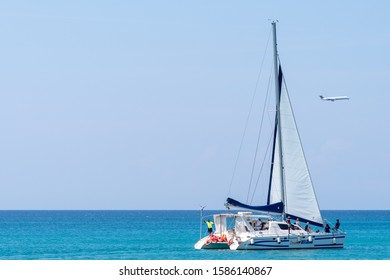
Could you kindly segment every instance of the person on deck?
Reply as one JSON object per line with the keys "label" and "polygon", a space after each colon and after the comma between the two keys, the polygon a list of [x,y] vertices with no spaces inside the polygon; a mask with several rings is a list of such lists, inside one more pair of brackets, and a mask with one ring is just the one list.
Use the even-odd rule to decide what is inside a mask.
{"label": "person on deck", "polygon": [[213,229],[213,221],[212,223],[209,219],[206,221],[205,222],[207,225],[208,229],[208,233],[211,234]]}
{"label": "person on deck", "polygon": [[287,221],[286,221],[288,225],[288,234],[290,234],[291,226],[291,221],[290,216],[288,216]]}
{"label": "person on deck", "polygon": [[331,228],[335,231],[339,231],[340,225],[339,219],[338,220],[337,218],[336,223],[334,228]]}
{"label": "person on deck", "polygon": [[300,222],[298,217],[295,222],[295,225],[299,227],[300,227]]}
{"label": "person on deck", "polygon": [[256,220],[255,229],[258,230],[262,230],[263,225],[261,219],[262,218],[258,218],[257,222]]}
{"label": "person on deck", "polygon": [[325,233],[330,233],[330,228],[329,224],[326,224],[325,229]]}
{"label": "person on deck", "polygon": [[305,231],[311,233],[312,231],[310,227],[309,222],[307,222],[305,227]]}

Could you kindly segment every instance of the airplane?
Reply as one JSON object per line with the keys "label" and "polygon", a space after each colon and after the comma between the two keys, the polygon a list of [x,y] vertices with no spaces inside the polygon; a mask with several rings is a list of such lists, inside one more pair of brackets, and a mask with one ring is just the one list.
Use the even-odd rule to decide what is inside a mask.
{"label": "airplane", "polygon": [[333,102],[339,100],[347,100],[351,99],[347,96],[343,96],[331,97],[325,97],[321,95],[319,97],[322,99],[320,100],[327,101],[331,101]]}

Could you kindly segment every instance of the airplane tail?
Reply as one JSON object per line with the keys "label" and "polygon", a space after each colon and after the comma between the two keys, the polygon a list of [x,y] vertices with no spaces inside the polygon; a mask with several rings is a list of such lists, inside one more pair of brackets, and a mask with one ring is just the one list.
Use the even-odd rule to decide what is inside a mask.
{"label": "airplane tail", "polygon": [[318,96],[322,99],[323,99],[325,98],[321,95]]}

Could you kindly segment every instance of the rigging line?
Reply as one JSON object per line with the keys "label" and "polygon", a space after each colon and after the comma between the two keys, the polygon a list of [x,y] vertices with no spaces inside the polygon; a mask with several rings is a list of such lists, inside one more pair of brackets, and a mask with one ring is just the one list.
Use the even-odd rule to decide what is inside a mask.
{"label": "rigging line", "polygon": [[250,203],[251,205],[254,198],[255,193],[257,189],[259,181],[261,176],[265,161],[267,157],[266,156],[268,154],[269,148],[273,138],[273,135],[271,134],[269,139],[265,155],[265,158],[264,156],[263,160],[260,170],[259,175],[258,175],[254,190],[252,194],[252,197]]}
{"label": "rigging line", "polygon": [[264,103],[263,108],[262,116],[261,118],[259,131],[258,136],[255,153],[253,161],[251,175],[250,180],[247,197],[247,204],[249,200],[250,191],[252,187],[252,183],[253,179],[254,171],[255,168],[258,151],[261,134],[263,126],[263,123],[265,112],[266,107],[269,94],[270,85],[271,77],[271,73],[268,81],[267,92]]}
{"label": "rigging line", "polygon": [[237,156],[235,162],[233,172],[230,183],[229,187],[228,196],[230,195],[231,190],[236,171],[241,152],[243,144],[247,129],[254,102],[255,97],[257,90],[258,85],[262,71],[264,60],[267,52],[270,39],[272,31],[272,27],[269,33],[267,42],[265,50],[263,56],[259,72],[254,91],[252,97],[250,108],[246,119],[244,130],[241,140]]}
{"label": "rigging line", "polygon": [[[267,115],[270,127],[270,132],[272,133],[274,131],[274,127],[275,115],[276,110],[275,107],[277,106],[272,104],[273,107],[274,105],[274,109],[273,110],[269,110]],[[273,76],[273,72],[272,70],[274,66],[272,61],[270,69],[270,71],[272,79],[274,78]],[[271,102],[269,98],[268,100],[268,107],[271,107],[270,102]],[[271,83],[271,91],[274,91],[273,86]],[[270,112],[272,112],[272,117],[270,113]]]}

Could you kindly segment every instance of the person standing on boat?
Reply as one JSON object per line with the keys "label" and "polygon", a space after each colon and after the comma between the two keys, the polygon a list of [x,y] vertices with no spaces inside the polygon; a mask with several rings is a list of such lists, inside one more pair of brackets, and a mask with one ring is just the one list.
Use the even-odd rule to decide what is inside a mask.
{"label": "person standing on boat", "polygon": [[205,222],[207,225],[208,229],[208,233],[211,234],[213,229],[212,226],[213,228],[213,222],[209,221],[211,220],[209,219],[206,221]]}
{"label": "person standing on boat", "polygon": [[288,234],[290,234],[291,225],[291,221],[290,216],[288,216],[287,221],[286,221],[288,225]]}
{"label": "person standing on boat", "polygon": [[340,224],[339,219],[337,219],[336,222],[335,227],[332,229],[337,232],[338,230],[339,232]]}
{"label": "person standing on boat", "polygon": [[262,230],[263,224],[260,217],[259,219],[258,217],[258,219],[255,224],[255,229],[258,230]]}
{"label": "person standing on boat", "polygon": [[295,225],[299,227],[300,227],[300,222],[298,217],[295,222]]}

